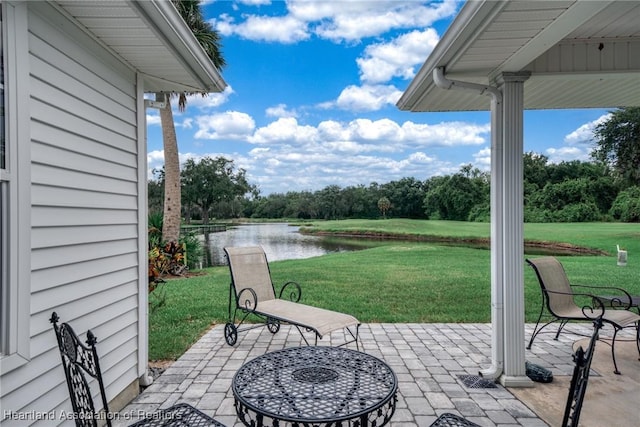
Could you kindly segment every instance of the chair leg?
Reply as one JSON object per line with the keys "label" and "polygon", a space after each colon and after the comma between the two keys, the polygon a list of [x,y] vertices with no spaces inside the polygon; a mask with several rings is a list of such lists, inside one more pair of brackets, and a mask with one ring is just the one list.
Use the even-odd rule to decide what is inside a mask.
{"label": "chair leg", "polygon": [[538,330],[538,326],[542,317],[544,309],[544,304],[543,304],[538,318],[528,345],[527,347],[530,351],[533,342],[537,334],[544,326]]}
{"label": "chair leg", "polygon": [[636,343],[638,351],[639,357],[639,361],[640,359],[640,320],[636,325]]}
{"label": "chair leg", "polygon": [[615,347],[616,337],[619,329],[618,328],[614,328],[614,332],[612,340],[611,348],[613,364],[614,364],[614,374],[619,375],[622,373],[618,370],[617,365],[615,354]]}
{"label": "chair leg", "polygon": [[561,319],[560,324],[555,337],[554,340],[558,340],[559,336],[562,331],[564,327],[568,322],[568,320],[562,320]]}
{"label": "chair leg", "polygon": [[[551,324],[556,322],[559,319],[554,319],[548,322],[538,329],[538,323],[537,323],[531,338],[528,347],[527,345],[527,349],[531,349],[532,344],[536,336],[545,328]],[[556,338],[557,340],[557,335]]]}

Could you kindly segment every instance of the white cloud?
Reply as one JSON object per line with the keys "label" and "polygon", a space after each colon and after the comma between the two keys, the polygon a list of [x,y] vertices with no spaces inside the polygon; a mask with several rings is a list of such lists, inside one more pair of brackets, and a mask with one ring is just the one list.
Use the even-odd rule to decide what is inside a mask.
{"label": "white cloud", "polygon": [[491,149],[488,147],[482,149],[478,152],[473,154],[474,159],[474,166],[481,170],[486,171],[490,171],[491,161]]}
{"label": "white cloud", "polygon": [[299,125],[296,119],[292,117],[284,117],[277,120],[264,127],[258,129],[252,136],[247,139],[248,142],[260,144],[271,142],[286,142],[303,143],[316,141],[317,137],[317,129],[311,126],[303,126]]}
{"label": "white cloud", "polygon": [[574,144],[591,143],[594,137],[593,133],[596,127],[600,124],[605,122],[609,120],[612,114],[605,114],[595,120],[582,125],[572,132],[565,136],[564,142],[568,144]]}
{"label": "white cloud", "polygon": [[255,122],[251,116],[245,113],[234,111],[227,111],[227,112],[215,114],[207,116],[200,116],[196,119],[198,127],[195,137],[197,139],[230,139],[235,140],[249,137],[255,128]]}
{"label": "white cloud", "polygon": [[358,86],[352,85],[345,88],[340,94],[335,102],[326,105],[335,106],[342,109],[352,111],[377,111],[389,105],[394,105],[403,93],[392,85],[368,85]]}
{"label": "white cloud", "polygon": [[228,36],[235,34],[243,38],[256,41],[277,42],[287,44],[295,43],[299,41],[308,39],[310,36],[306,23],[291,16],[282,16],[276,17],[249,15],[243,23],[235,24],[232,17],[225,15],[213,23],[214,27],[224,36]]}
{"label": "white cloud", "polygon": [[[212,21],[212,25],[224,36],[235,34],[246,39],[287,43],[292,43],[309,39],[312,33],[321,38],[337,42],[356,42],[366,37],[375,37],[394,29],[427,28],[439,19],[451,16],[455,13],[460,0],[447,0],[439,2],[396,1],[392,0],[380,1],[335,1],[313,0],[311,1],[290,1],[286,2],[287,14],[280,16],[262,16],[247,14],[242,22],[235,22],[234,17],[224,14]],[[250,3],[255,4],[262,3],[257,0]]]}
{"label": "white cloud", "polygon": [[269,117],[283,118],[288,117],[296,117],[298,116],[296,112],[287,108],[286,104],[279,104],[272,107],[267,108],[265,112],[266,116]]}
{"label": "white cloud", "polygon": [[[191,108],[194,107],[203,110],[217,108],[226,103],[231,95],[235,93],[231,85],[227,85],[223,91],[224,92],[215,92],[207,94],[204,97],[200,94],[194,94],[187,97],[187,108]],[[176,102],[172,103],[176,105]]]}
{"label": "white cloud", "polygon": [[356,1],[335,2],[317,1],[291,2],[287,6],[291,14],[302,21],[318,23],[313,29],[317,36],[337,42],[344,41],[358,41],[366,37],[375,37],[393,29],[416,28],[424,28],[429,26],[439,19],[453,15],[456,10],[458,2],[449,0],[439,3],[408,1]]}
{"label": "white cloud", "polygon": [[546,150],[546,154],[549,158],[549,162],[554,163],[559,163],[565,161],[571,161],[575,160],[584,161],[588,161],[591,148],[587,147],[571,146],[572,147],[550,148]]}
{"label": "white cloud", "polygon": [[366,47],[363,57],[357,59],[357,63],[360,69],[361,80],[368,83],[379,83],[387,81],[397,76],[410,80],[415,74],[415,66],[422,63],[428,56],[439,40],[438,35],[434,29],[430,28],[423,31],[414,31],[402,35],[387,43],[372,44]]}
{"label": "white cloud", "polygon": [[[486,144],[489,131],[489,124],[484,125],[462,122],[427,124],[405,122],[401,124],[389,119],[370,120],[361,118],[346,122],[326,120],[314,126],[300,123],[295,117],[282,117],[264,126],[255,128],[249,133],[250,125],[231,132],[227,122],[247,121],[248,116],[240,117],[234,112],[227,112],[199,124],[206,123],[209,128],[197,131],[207,134],[215,134],[219,140],[224,135],[246,133],[238,140],[258,144],[245,154],[239,153],[225,153],[226,157],[232,158],[237,167],[246,168],[249,181],[260,187],[263,194],[290,191],[319,190],[329,185],[350,186],[376,182],[383,183],[411,176],[421,179],[458,172],[460,165],[440,160],[434,150],[438,147],[451,147]],[[483,149],[474,156],[479,168],[484,158],[489,156],[488,149]],[[215,157],[219,154],[210,153],[199,156]],[[181,153],[181,159],[190,156]]]}
{"label": "white cloud", "polygon": [[243,4],[252,5],[266,5],[271,4],[271,0],[235,0],[238,2]]}
{"label": "white cloud", "polygon": [[175,126],[177,127],[181,127],[187,129],[191,129],[193,126],[193,118],[189,117],[187,117],[180,123],[174,121]]}
{"label": "white cloud", "polygon": [[[214,109],[222,105],[227,102],[230,95],[234,93],[232,88],[229,84],[222,93],[211,93],[204,96],[197,94],[187,96],[187,102],[186,106],[187,110],[191,108],[196,108],[202,110]],[[172,99],[171,104],[174,117],[174,122],[176,127],[191,128],[193,124],[193,118],[186,118],[181,122],[179,122],[175,119],[184,115],[184,113],[179,111],[177,99]],[[146,117],[148,125],[160,125],[161,123],[159,113],[154,109],[148,109]],[[145,95],[145,98],[152,99],[150,98]]]}
{"label": "white cloud", "polygon": [[147,113],[146,115],[146,119],[147,125],[160,125],[161,123],[160,117],[158,113]]}
{"label": "white cloud", "polygon": [[421,146],[435,145],[444,146],[455,146],[478,145],[485,143],[490,131],[490,124],[479,125],[470,123],[460,122],[447,122],[434,125],[415,123],[408,121],[402,124],[403,137],[403,141],[409,144]]}

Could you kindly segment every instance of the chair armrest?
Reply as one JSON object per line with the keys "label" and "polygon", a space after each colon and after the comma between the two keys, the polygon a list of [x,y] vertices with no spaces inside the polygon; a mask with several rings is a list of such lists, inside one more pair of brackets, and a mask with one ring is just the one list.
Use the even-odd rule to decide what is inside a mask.
{"label": "chair armrest", "polygon": [[258,298],[256,292],[251,288],[243,288],[238,294],[236,300],[236,305],[237,307],[247,311],[254,312],[256,311],[258,303]]}
{"label": "chair armrest", "polygon": [[[581,285],[572,285],[572,287],[579,287],[583,288],[600,290],[609,291],[616,291],[623,295],[607,295],[608,303],[611,307],[616,308],[622,308],[628,310],[631,308],[632,298],[630,294],[625,290],[619,287],[603,286]],[[600,303],[605,303],[597,296],[593,296],[598,299]]]}
{"label": "chair armrest", "polygon": [[[279,294],[279,298],[282,299],[285,293],[285,289],[288,293],[288,299],[293,302],[299,302],[301,298],[302,291],[300,285],[296,282],[291,281],[284,284],[281,289]],[[291,288],[288,291],[287,288]]]}
{"label": "chair armrest", "polygon": [[585,318],[593,319],[597,319],[603,316],[606,310],[605,306],[602,301],[592,294],[584,293],[578,293],[572,292],[570,293],[558,291],[545,290],[543,291],[549,294],[564,295],[573,297],[575,302],[575,297],[581,297],[590,298],[593,304],[589,305],[584,305],[580,307]]}

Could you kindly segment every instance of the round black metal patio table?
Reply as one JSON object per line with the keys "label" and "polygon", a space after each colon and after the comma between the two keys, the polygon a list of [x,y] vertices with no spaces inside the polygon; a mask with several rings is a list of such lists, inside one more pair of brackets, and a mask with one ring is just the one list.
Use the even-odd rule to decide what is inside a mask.
{"label": "round black metal patio table", "polygon": [[286,349],[267,353],[244,364],[234,376],[232,385],[237,415],[247,427],[280,427],[286,424],[312,426],[328,426],[381,427],[390,420],[395,410],[397,399],[397,378],[391,368],[382,360],[362,352],[339,347],[307,346]]}

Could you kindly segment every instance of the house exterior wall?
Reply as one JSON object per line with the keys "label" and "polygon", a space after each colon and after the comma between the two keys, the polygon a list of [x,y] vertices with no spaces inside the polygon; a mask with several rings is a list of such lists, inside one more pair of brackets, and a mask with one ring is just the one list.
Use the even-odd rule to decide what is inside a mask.
{"label": "house exterior wall", "polygon": [[[28,114],[28,154],[30,158],[19,164],[30,169],[30,202],[25,213],[30,234],[30,247],[23,253],[30,258],[28,273],[19,283],[20,289],[28,288],[29,326],[21,328],[23,334],[28,334],[28,361],[17,366],[2,363],[0,407],[0,421],[6,422],[16,417],[56,412],[56,423],[72,425],[73,421],[60,419],[59,413],[71,411],[67,388],[55,337],[49,318],[55,310],[63,322],[69,322],[84,340],[88,328],[98,337],[98,349],[108,400],[113,399],[137,381],[140,374],[139,347],[146,339],[141,339],[139,317],[147,311],[140,309],[139,291],[144,280],[141,253],[146,253],[146,224],[140,224],[146,215],[144,204],[146,181],[141,170],[146,156],[140,124],[141,91],[136,73],[118,60],[51,4],[43,2],[16,3],[17,8],[27,8],[28,66],[17,73],[28,73],[28,93],[22,94]],[[51,420],[14,420],[10,425],[53,425]]]}

